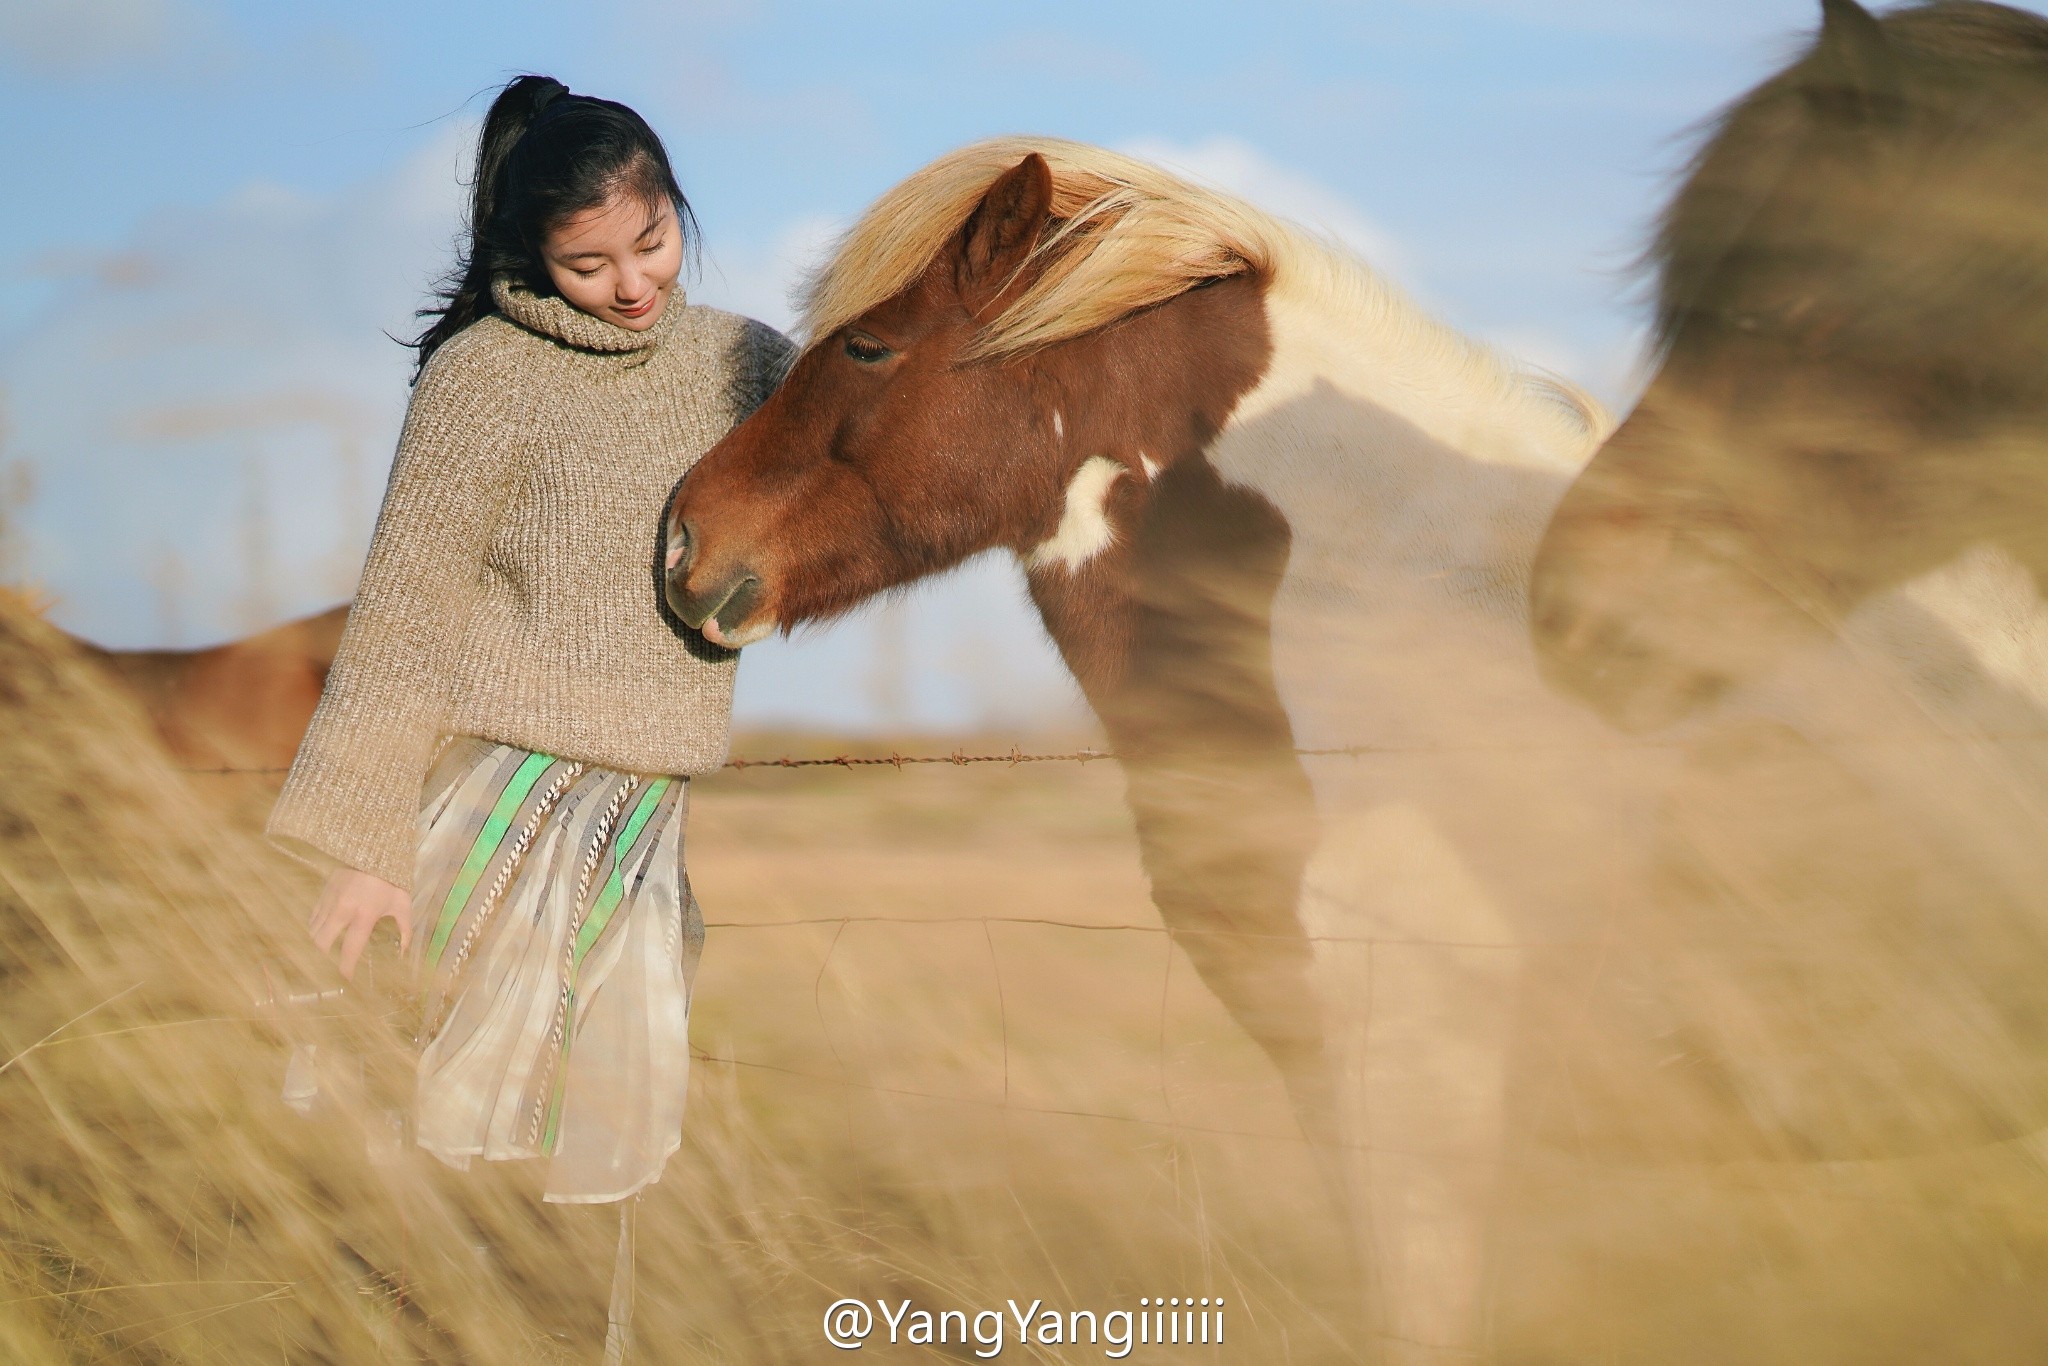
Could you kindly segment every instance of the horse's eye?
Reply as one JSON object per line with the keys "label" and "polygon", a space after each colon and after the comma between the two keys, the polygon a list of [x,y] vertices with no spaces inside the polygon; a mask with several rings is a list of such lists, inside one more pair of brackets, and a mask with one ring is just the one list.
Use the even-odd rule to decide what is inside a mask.
{"label": "horse's eye", "polygon": [[894,354],[891,348],[872,336],[863,332],[849,332],[843,348],[849,357],[863,364],[875,364],[888,358]]}

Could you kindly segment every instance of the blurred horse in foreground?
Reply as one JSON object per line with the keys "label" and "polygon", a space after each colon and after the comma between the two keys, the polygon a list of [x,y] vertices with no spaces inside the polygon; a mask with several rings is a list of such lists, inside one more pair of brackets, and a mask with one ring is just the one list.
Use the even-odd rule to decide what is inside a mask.
{"label": "blurred horse in foreground", "polygon": [[[1534,573],[1533,624],[1547,674],[1625,727],[1642,730],[1676,720],[1771,667],[1802,642],[1838,632],[1865,601],[1971,558],[1978,577],[2004,578],[2020,594],[2048,581],[2048,106],[2048,19],[1995,4],[1945,0],[1874,18],[1847,0],[1829,0],[1826,38],[1809,57],[1758,88],[1726,114],[1665,215],[1655,247],[1662,370],[1558,510]],[[2014,643],[1978,640],[2022,690],[2048,689],[2037,660],[2009,653]]]}
{"label": "blurred horse in foreground", "polygon": [[1531,629],[1545,676],[1626,731],[1698,745],[1697,781],[1671,791],[1656,872],[1673,891],[1637,922],[1634,947],[1673,1015],[1674,1054],[1715,1073],[1735,1104],[1794,1154],[1849,1157],[2008,1139],[2048,1121],[2048,734],[2048,576],[2048,19],[1976,0],[1939,0],[1874,16],[1849,0],[1827,0],[1820,42],[1725,113],[1665,214],[1654,248],[1661,369],[1557,509],[1531,573]]}

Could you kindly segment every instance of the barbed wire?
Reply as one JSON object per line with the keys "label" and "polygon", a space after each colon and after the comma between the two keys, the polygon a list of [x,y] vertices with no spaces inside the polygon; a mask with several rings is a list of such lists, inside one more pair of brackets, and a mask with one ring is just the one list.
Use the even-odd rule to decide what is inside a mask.
{"label": "barbed wire", "polygon": [[[1310,1142],[1303,1134],[1230,1128],[1199,1124],[1175,1118],[1159,1118],[1073,1108],[1040,1106],[982,1097],[928,1091],[863,1082],[787,1066],[715,1053],[692,1045],[691,1053],[694,1061],[767,1072],[866,1093],[935,1101],[1022,1114],[1106,1121],[1264,1141],[1302,1145]],[[1384,1145],[1338,1142],[1336,1147],[1393,1154],[1402,1152]]]}
{"label": "barbed wire", "polygon": [[[1095,923],[1034,916],[978,915],[929,916],[861,914],[813,916],[751,921],[705,920],[705,928],[727,930],[774,929],[875,924],[908,927],[976,925],[1002,925],[1094,932],[1122,932],[1173,937],[1175,930],[1163,924]],[[1394,940],[1386,936],[1289,933],[1206,927],[1184,932],[1196,938],[1319,944],[1366,945],[1397,944],[1403,947],[1472,950],[1519,950],[1525,946],[1516,943],[1442,939],[1406,935]]]}
{"label": "barbed wire", "polygon": [[[1014,744],[1007,753],[970,753],[957,749],[947,754],[904,754],[893,751],[886,755],[779,756],[763,758],[737,757],[726,760],[720,769],[735,771],[763,768],[799,769],[825,767],[854,768],[888,767],[900,770],[906,766],[931,765],[959,766],[997,764],[1013,767],[1024,764],[1075,762],[1082,764],[1125,757],[1108,750],[1086,748],[1060,753],[1026,752]],[[1296,748],[1291,753],[1303,757],[1360,757],[1373,754],[1406,752],[1397,747],[1349,746],[1332,748]],[[290,772],[288,767],[181,767],[180,772],[198,775],[276,776]]]}
{"label": "barbed wire", "polygon": [[[970,754],[959,749],[947,754],[904,754],[893,751],[886,756],[840,754],[825,756],[779,756],[764,758],[737,757],[726,760],[720,770],[741,771],[758,768],[796,769],[822,767],[856,768],[891,767],[899,770],[907,766],[1002,764],[1006,766],[1042,763],[1071,762],[1086,763],[1119,757],[1107,750],[1083,749],[1062,753],[1027,753],[1014,744],[1008,753]],[[288,767],[182,767],[180,771],[190,774],[219,776],[226,775],[275,776],[290,772]]]}
{"label": "barbed wire", "polygon": [[789,769],[819,767],[892,767],[898,769],[912,765],[966,765],[999,763],[1009,766],[1031,763],[1077,762],[1082,764],[1116,757],[1110,750],[1082,749],[1064,753],[1025,753],[1014,743],[1008,754],[969,754],[958,749],[945,755],[906,755],[892,751],[888,756],[862,756],[846,755],[800,757],[784,756],[756,759],[742,757],[730,759],[723,765],[723,769],[741,771],[753,768],[772,767]]}
{"label": "barbed wire", "polygon": [[[1301,1130],[1301,1116],[1290,1111],[1294,1129],[1245,1127],[1203,1122],[1178,1102],[1167,1075],[1168,1043],[1176,1034],[1170,989],[1177,956],[1168,948],[1159,989],[1156,1052],[1159,1076],[1155,1100],[1161,1111],[1150,1114],[1033,1103],[1012,1089],[1012,1057],[1031,1058],[1031,1052],[1015,1038],[1009,996],[1017,982],[1005,982],[1003,942],[988,933],[994,926],[1090,933],[1135,933],[1156,940],[1172,940],[1175,933],[1165,924],[1094,922],[1050,916],[983,914],[830,914],[753,920],[706,919],[705,928],[721,932],[814,928],[834,931],[816,970],[811,992],[818,1016],[818,1042],[809,1048],[822,1067],[742,1056],[729,1039],[719,1051],[692,1044],[689,1052],[698,1063],[780,1078],[804,1087],[832,1087],[848,1100],[860,1094],[897,1101],[922,1101],[1004,1114],[1133,1126],[1165,1134],[1197,1135],[1294,1150],[1319,1146],[1350,1153],[1415,1157],[1412,1150],[1380,1140],[1325,1134],[1313,1139]],[[990,1012],[1002,1070],[999,1095],[992,1075],[982,1095],[888,1084],[871,1065],[861,1066],[864,1049],[842,1048],[847,1026],[822,1004],[827,984],[840,981],[835,966],[850,926],[890,926],[912,931],[979,926],[986,938],[990,979],[977,995]],[[1066,753],[1026,753],[1014,744],[1009,753],[980,754],[783,756],[733,759],[726,768],[860,767],[1088,762],[1116,755],[1087,748]],[[1282,939],[1306,943],[1518,952],[1514,945],[1414,938],[1276,933],[1223,928],[1197,930],[1201,937],[1252,941]],[[326,992],[302,1002],[317,1009],[298,1013],[301,1022],[342,1017]],[[1379,747],[1355,747],[1295,751],[1303,755],[1350,756],[1390,752]],[[160,1023],[256,1023],[275,1019],[260,1015]],[[85,1042],[106,1036],[97,1032],[51,1042]],[[1510,1152],[1501,1158],[1509,1166],[1535,1160]],[[250,769],[187,770],[246,774]]]}
{"label": "barbed wire", "polygon": [[[928,765],[963,766],[999,764],[1010,768],[1026,764],[1087,763],[1132,757],[1109,750],[1087,748],[1055,753],[1025,752],[1015,743],[1007,753],[969,753],[960,749],[945,754],[905,754],[893,751],[885,755],[849,754],[729,758],[718,771],[745,771],[754,769],[861,768],[902,768]],[[1488,744],[1351,745],[1328,747],[1297,747],[1284,751],[1300,758],[1398,756],[1446,754],[1683,749],[1694,741],[1684,736],[1616,736],[1601,742],[1573,741],[1525,741]],[[2048,732],[1977,732],[1966,735],[1932,734],[1827,735],[1819,738],[1828,745],[1875,746],[1927,746],[2045,740]],[[177,771],[194,776],[279,776],[289,773],[289,767],[179,766]]]}
{"label": "barbed wire", "polygon": [[[999,1002],[996,1016],[1004,1076],[1001,1097],[930,1090],[860,1079],[839,1050],[835,1030],[821,1017],[823,1040],[839,1070],[838,1074],[716,1051],[692,1043],[689,1051],[694,1062],[756,1072],[875,1096],[927,1101],[1011,1114],[1095,1121],[1295,1147],[1319,1147],[1364,1154],[1415,1157],[1428,1155],[1426,1150],[1379,1140],[1348,1139],[1327,1135],[1312,1139],[1300,1129],[1300,1116],[1289,1108],[1294,1130],[1241,1128],[1192,1120],[1180,1112],[1163,1077],[1158,1094],[1164,1115],[1131,1114],[1069,1106],[1036,1105],[1013,1097],[1008,1083],[1012,1045],[1008,1012]],[[853,915],[773,921],[705,921],[707,929],[781,928],[795,926],[882,923],[912,926],[945,924],[1028,925],[1073,930],[1133,931],[1163,936],[1171,933],[1163,926],[1088,923],[1039,917],[995,916],[922,917]],[[295,1005],[319,1007],[295,1012],[299,1027],[349,1018],[352,1012],[336,1008],[336,1001],[353,993],[345,986],[312,996],[288,998]],[[258,1012],[152,1023],[138,1028],[158,1029],[177,1025],[200,1024],[277,1027],[276,1001],[258,1001]],[[1864,1191],[1835,1197],[1875,1205],[1901,1204],[1911,1198]],[[88,1042],[134,1031],[123,1029],[50,1039],[43,1046]],[[1544,1168],[1545,1158],[1507,1151],[1501,1159],[1506,1166]],[[1168,1029],[1168,1004],[1161,994],[1159,1056],[1164,1062]],[[832,951],[819,965],[816,986],[823,987],[839,943],[836,935]],[[1389,942],[1311,937],[1311,942]],[[1402,940],[1401,945],[1439,942]],[[1665,1173],[1666,1178],[1683,1181],[1684,1176]],[[1492,947],[1451,943],[1448,947]]]}

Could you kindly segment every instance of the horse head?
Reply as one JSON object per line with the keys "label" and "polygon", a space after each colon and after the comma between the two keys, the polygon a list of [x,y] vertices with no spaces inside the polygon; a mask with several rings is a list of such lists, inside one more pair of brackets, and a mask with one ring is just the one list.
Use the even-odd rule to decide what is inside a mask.
{"label": "horse head", "polygon": [[1810,51],[1726,112],[1664,216],[1655,246],[1661,367],[1636,410],[1604,446],[1558,508],[1533,569],[1531,627],[1547,677],[1631,729],[1667,724],[1766,669],[1795,643],[1829,631],[1862,600],[1945,562],[1974,542],[1999,541],[2038,574],[2048,562],[2041,526],[2048,502],[2036,448],[2048,400],[2048,21],[1999,6],[1954,0],[1873,17],[1850,0],[1827,0],[1822,31]]}
{"label": "horse head", "polygon": [[1143,510],[1171,470],[1203,447],[1264,365],[1265,330],[1248,262],[1221,244],[1199,244],[1146,182],[1169,179],[1140,163],[1070,144],[1008,140],[963,149],[906,181],[866,214],[813,285],[805,313],[810,342],[775,395],[706,455],[677,489],[668,510],[667,598],[679,617],[733,646],[848,610],[879,592],[946,569],[992,547],[1013,551],[1039,593],[1092,624],[1061,643],[1086,685],[1121,671],[1116,586]]}

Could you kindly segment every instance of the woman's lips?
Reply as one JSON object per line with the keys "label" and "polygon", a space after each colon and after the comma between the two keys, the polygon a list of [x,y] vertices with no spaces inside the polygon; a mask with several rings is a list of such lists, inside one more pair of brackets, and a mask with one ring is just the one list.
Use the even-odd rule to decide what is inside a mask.
{"label": "woman's lips", "polygon": [[651,310],[658,299],[659,295],[651,295],[640,303],[631,307],[615,306],[615,310],[620,317],[637,318],[643,316]]}

